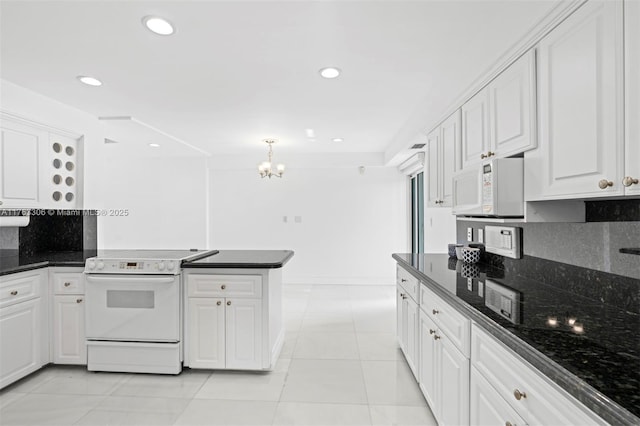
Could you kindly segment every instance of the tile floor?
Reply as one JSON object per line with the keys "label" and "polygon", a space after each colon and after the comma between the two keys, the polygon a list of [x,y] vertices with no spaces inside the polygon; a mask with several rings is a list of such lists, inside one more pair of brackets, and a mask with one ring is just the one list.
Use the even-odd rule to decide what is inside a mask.
{"label": "tile floor", "polygon": [[287,335],[285,344],[275,371],[268,373],[255,373],[187,370],[178,376],[87,372],[83,367],[50,366],[0,391],[0,425],[437,425],[397,345],[395,338],[395,286],[367,286],[285,285],[284,306]]}

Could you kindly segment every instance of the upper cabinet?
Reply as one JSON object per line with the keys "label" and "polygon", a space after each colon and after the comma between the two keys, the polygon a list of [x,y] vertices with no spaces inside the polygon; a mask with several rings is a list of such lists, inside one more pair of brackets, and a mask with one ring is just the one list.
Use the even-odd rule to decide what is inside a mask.
{"label": "upper cabinet", "polygon": [[427,153],[428,157],[427,164],[428,181],[427,186],[427,205],[430,207],[450,207],[452,204],[452,181],[453,173],[459,169],[458,157],[455,153],[459,152],[461,135],[460,120],[460,110],[458,110],[445,120],[439,127],[435,129],[428,135],[427,142]]}
{"label": "upper cabinet", "polygon": [[535,50],[530,50],[512,64],[466,103],[462,107],[462,137],[461,158],[462,168],[477,164],[490,157],[509,157],[536,147],[535,126]]}
{"label": "upper cabinet", "polygon": [[540,41],[538,51],[538,114],[539,148],[525,154],[525,200],[533,200],[599,197],[625,194],[622,183],[624,158],[623,115],[623,11],[621,2],[590,0]]}
{"label": "upper cabinet", "polygon": [[40,208],[73,209],[80,207],[81,185],[81,171],[78,138],[47,131],[45,127],[20,120],[14,120],[3,117],[0,122],[0,208]]}
{"label": "upper cabinet", "polygon": [[625,188],[625,195],[640,195],[640,189],[640,2],[629,0],[624,3],[625,25],[625,103],[625,120],[626,126],[625,133],[626,137],[625,146],[625,171],[622,183]]}

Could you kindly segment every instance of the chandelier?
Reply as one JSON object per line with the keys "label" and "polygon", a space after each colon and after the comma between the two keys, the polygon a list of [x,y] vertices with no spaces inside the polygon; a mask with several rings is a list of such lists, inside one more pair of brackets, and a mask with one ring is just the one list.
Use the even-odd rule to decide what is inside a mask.
{"label": "chandelier", "polygon": [[258,167],[259,174],[263,178],[267,177],[271,178],[273,176],[281,178],[284,172],[285,166],[282,164],[278,164],[275,171],[272,170],[272,157],[273,153],[272,150],[272,146],[278,141],[274,139],[264,139],[263,142],[267,143],[269,146],[268,161],[261,163]]}

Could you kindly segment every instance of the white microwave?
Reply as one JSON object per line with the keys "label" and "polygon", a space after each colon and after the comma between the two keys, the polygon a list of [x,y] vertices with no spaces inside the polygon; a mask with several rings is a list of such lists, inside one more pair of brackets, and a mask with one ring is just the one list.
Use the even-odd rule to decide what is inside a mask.
{"label": "white microwave", "polygon": [[454,174],[453,179],[453,190],[452,213],[459,216],[523,217],[524,215],[524,171],[522,158],[501,158],[486,161],[477,166],[473,166],[467,169]]}

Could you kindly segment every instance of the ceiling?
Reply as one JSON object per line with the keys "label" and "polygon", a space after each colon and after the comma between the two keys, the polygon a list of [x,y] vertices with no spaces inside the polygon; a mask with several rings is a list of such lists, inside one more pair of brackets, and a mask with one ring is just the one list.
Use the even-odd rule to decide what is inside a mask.
{"label": "ceiling", "polygon": [[[415,135],[433,125],[457,97],[554,7],[558,0],[336,1],[41,1],[4,1],[0,2],[1,78],[97,116],[126,116],[209,153],[241,154],[253,150],[267,151],[262,138],[279,138],[276,150],[293,153],[336,153],[383,152],[400,135]],[[177,30],[173,36],[159,36],[148,31],[140,21],[147,15],[159,15],[173,23]],[[342,70],[341,76],[330,81],[319,77],[318,69],[334,65]],[[104,81],[101,87],[88,87],[75,80],[78,75],[91,75]],[[424,117],[423,123],[408,123],[418,110]],[[315,133],[315,140],[310,140],[304,131],[310,127]],[[332,142],[337,136],[345,141]]]}

